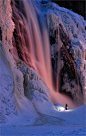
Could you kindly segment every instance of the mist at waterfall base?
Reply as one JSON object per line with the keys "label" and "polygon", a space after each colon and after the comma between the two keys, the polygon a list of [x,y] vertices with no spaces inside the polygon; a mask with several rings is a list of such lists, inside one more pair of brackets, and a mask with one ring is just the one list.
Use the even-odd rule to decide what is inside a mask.
{"label": "mist at waterfall base", "polygon": [[[58,70],[56,82],[56,88],[54,87],[54,83],[52,73],[51,57],[50,52],[50,48],[49,35],[47,27],[46,18],[45,18],[43,10],[41,6],[35,1],[25,0],[21,0],[23,1],[19,1],[19,9],[21,14],[22,20],[23,21],[18,22],[20,26],[20,30],[19,32],[20,36],[22,39],[23,40],[19,42],[21,43],[19,46],[20,51],[22,58],[22,59],[26,64],[30,66],[42,77],[49,88],[50,89],[51,97],[51,101],[54,103],[58,103],[63,105],[64,107],[67,102],[69,108],[75,108],[75,104],[73,102],[69,97],[64,95],[60,93],[59,92],[59,67]],[[11,51],[11,52],[16,59],[19,59],[19,55],[15,46]],[[59,36],[59,32],[57,38],[58,43],[58,47],[59,49],[61,47],[60,43],[61,44]],[[58,67],[60,64],[60,56],[58,59]]]}

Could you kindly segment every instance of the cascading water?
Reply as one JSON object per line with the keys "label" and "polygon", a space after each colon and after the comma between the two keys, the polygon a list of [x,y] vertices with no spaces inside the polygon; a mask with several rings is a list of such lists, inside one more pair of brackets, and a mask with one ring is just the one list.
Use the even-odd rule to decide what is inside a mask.
{"label": "cascading water", "polygon": [[[59,93],[59,84],[60,60],[60,54],[61,42],[59,34],[59,27],[58,30],[57,42],[58,44],[58,54],[57,67],[58,65],[57,71],[56,88],[54,87],[54,83],[52,73],[52,69],[50,51],[50,47],[49,36],[47,27],[46,20],[42,11],[42,8],[38,5],[36,1],[26,0],[21,0],[23,1],[19,1],[18,6],[19,4],[19,13],[21,17],[20,20],[17,25],[18,25],[20,32],[19,30],[20,40],[20,44],[12,49],[11,52],[15,58],[15,56],[17,56],[16,60],[17,59],[21,58],[27,64],[33,68],[34,68],[37,73],[42,76],[42,77],[46,83],[50,90],[51,94],[51,99],[53,103],[59,103],[65,106],[66,102],[69,106],[69,108],[74,108],[75,106],[71,99],[68,97]],[[17,49],[18,51],[16,52],[20,53],[20,56],[15,54],[15,50]],[[21,20],[22,18],[22,22]]]}

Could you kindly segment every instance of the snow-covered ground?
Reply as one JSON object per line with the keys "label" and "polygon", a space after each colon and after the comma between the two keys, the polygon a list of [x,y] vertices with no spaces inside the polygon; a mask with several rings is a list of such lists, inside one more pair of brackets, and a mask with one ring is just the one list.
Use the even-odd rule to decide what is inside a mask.
{"label": "snow-covered ground", "polygon": [[17,126],[19,127],[13,126],[5,126],[7,127],[3,127],[1,131],[1,136],[86,136],[86,128],[82,126],[83,127],[73,126]]}
{"label": "snow-covered ground", "polygon": [[[57,115],[55,116],[46,115],[42,114],[40,119],[36,120],[35,125],[28,125],[27,121],[25,126],[25,121],[23,125],[23,119],[22,121],[20,117],[21,124],[16,118],[12,119],[14,120],[13,123],[11,119],[11,123],[6,123],[8,124],[2,125],[0,127],[1,131],[1,135],[0,136],[86,136],[86,105],[82,105],[84,106],[81,106],[77,108],[69,110],[58,111],[58,107],[57,105],[57,109],[54,110],[57,110]],[[28,121],[29,123],[29,120]]]}

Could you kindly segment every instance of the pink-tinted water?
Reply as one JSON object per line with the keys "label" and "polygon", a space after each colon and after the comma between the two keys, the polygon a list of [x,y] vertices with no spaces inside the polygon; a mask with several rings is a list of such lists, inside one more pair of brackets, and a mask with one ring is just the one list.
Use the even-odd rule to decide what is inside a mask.
{"label": "pink-tinted water", "polygon": [[[25,37],[22,37],[22,39],[24,38],[21,48],[21,50],[24,50],[24,52],[28,53],[29,57],[25,56],[23,57],[25,58],[24,61],[28,64],[30,64],[26,62],[29,62],[31,60],[31,62],[33,67],[37,72],[37,73],[41,75],[44,80],[49,88],[51,93],[51,99],[53,103],[59,103],[63,105],[65,105],[67,103],[69,106],[69,108],[74,108],[75,106],[71,99],[64,95],[60,94],[58,88],[59,90],[59,83],[60,59],[60,53],[58,56],[58,61],[57,84],[56,90],[54,89],[54,85],[52,75],[51,57],[50,54],[50,47],[49,36],[47,28],[46,20],[41,9],[39,5],[37,5],[36,1],[26,0],[21,0],[23,1],[19,1],[19,4],[22,16],[23,23],[25,26],[27,30],[27,35],[26,33]],[[61,44],[60,38],[58,34],[57,39],[58,37],[58,50],[60,50]],[[24,49],[23,47],[25,47],[25,51]],[[31,59],[29,60],[28,58],[29,58]],[[58,33],[59,35],[59,30]]]}

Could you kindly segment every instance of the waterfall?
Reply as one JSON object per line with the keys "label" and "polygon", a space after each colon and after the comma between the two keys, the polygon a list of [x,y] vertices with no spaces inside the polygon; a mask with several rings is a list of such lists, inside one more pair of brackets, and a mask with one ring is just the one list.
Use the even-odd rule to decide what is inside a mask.
{"label": "waterfall", "polygon": [[[60,54],[61,42],[59,34],[59,27],[58,30],[57,38],[58,50],[57,70],[56,89],[54,86],[54,82],[52,74],[51,56],[50,53],[50,46],[49,35],[47,27],[46,19],[44,15],[44,13],[41,7],[37,2],[38,1],[25,0],[21,0],[23,1],[19,1],[18,6],[19,4],[19,12],[16,13],[20,15],[19,16],[20,20],[18,21],[16,25],[19,28],[15,30],[18,31],[19,35],[20,38],[17,46],[12,49],[14,51],[10,51],[13,55],[15,58],[17,53],[18,53],[16,60],[17,59],[22,59],[26,64],[30,66],[43,78],[50,90],[51,96],[51,101],[54,103],[59,103],[65,106],[66,102],[69,106],[69,108],[73,108],[75,107],[74,104],[70,98],[64,95],[59,93],[59,85],[60,85],[59,81],[60,63]],[[15,49],[17,52],[15,55]]]}

